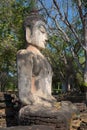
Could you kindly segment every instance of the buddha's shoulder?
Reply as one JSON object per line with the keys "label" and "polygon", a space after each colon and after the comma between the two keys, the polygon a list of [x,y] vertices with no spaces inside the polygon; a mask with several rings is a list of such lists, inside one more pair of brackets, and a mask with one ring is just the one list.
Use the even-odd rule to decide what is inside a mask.
{"label": "buddha's shoulder", "polygon": [[34,53],[33,52],[26,49],[22,49],[18,51],[17,54],[18,55],[22,55],[20,56],[25,55],[34,55]]}

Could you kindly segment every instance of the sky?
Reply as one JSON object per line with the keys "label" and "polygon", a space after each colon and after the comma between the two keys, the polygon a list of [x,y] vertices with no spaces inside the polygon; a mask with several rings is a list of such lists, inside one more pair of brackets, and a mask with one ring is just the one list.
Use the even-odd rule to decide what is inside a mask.
{"label": "sky", "polygon": [[[62,14],[64,14],[64,12],[68,12],[68,16],[69,20],[73,21],[72,20],[73,15],[74,17],[78,14],[75,13],[77,12],[75,7],[74,9],[74,5],[72,9],[72,0],[68,0],[68,4],[67,5],[67,0],[56,0],[58,3],[61,10]],[[42,0],[43,4],[44,2],[45,7],[46,7],[50,10],[53,3],[53,0]],[[54,15],[54,12],[51,13]],[[68,6],[68,10],[67,8]]]}

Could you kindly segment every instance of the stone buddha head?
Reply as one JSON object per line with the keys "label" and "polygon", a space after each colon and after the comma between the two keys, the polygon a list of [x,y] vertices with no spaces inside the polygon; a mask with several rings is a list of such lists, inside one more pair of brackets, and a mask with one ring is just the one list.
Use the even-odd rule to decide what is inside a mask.
{"label": "stone buddha head", "polygon": [[28,17],[27,16],[24,23],[26,35],[26,40],[28,45],[30,45],[30,44],[35,46],[39,48],[45,48],[46,43],[47,39],[47,35],[45,22],[43,21],[41,17],[38,13],[37,10],[36,12],[32,12]]}

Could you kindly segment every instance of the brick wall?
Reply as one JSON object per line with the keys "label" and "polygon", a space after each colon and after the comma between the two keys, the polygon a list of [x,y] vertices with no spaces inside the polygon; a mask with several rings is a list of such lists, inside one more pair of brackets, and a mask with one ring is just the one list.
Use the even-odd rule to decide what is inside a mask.
{"label": "brick wall", "polygon": [[18,108],[19,110],[18,106],[19,108],[18,103],[18,102],[15,97],[15,95],[8,93],[4,93],[0,92],[0,127],[3,127],[16,126],[18,125]]}

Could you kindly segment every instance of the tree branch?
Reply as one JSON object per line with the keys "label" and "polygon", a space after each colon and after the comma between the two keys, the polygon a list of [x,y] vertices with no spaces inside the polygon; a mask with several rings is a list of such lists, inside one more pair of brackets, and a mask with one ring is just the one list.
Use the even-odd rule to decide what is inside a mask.
{"label": "tree branch", "polygon": [[80,63],[79,62],[78,57],[75,53],[73,48],[71,46],[71,49],[72,55],[78,66],[82,71],[83,73],[83,69]]}
{"label": "tree branch", "polygon": [[81,0],[76,0],[79,2],[77,2],[79,13],[83,26],[84,28],[84,18],[82,10],[82,5]]}
{"label": "tree branch", "polygon": [[[64,22],[74,35],[78,42],[85,51],[87,51],[87,47],[82,43],[81,42],[78,35],[75,30],[73,26],[72,26],[68,20],[68,18],[66,16],[64,17],[61,12],[58,4],[56,0],[53,0],[54,4],[55,5],[57,10],[58,10],[60,17],[60,19]],[[83,26],[84,28],[84,19],[83,15],[82,10],[81,0],[78,0],[78,4],[80,16],[82,21]]]}
{"label": "tree branch", "polygon": [[[70,42],[70,40],[68,36],[63,29],[62,29],[58,23],[58,22],[55,17],[51,16],[46,8],[41,0],[39,0],[41,4],[45,10],[48,16],[49,17],[54,21],[57,28],[61,33],[62,31],[62,33],[64,36],[67,42]],[[62,19],[63,21],[64,19],[60,11],[59,11]],[[59,7],[56,5],[58,9],[59,10]],[[56,1],[54,0],[53,0],[54,2]],[[56,2],[56,4],[57,4],[57,3]]]}

